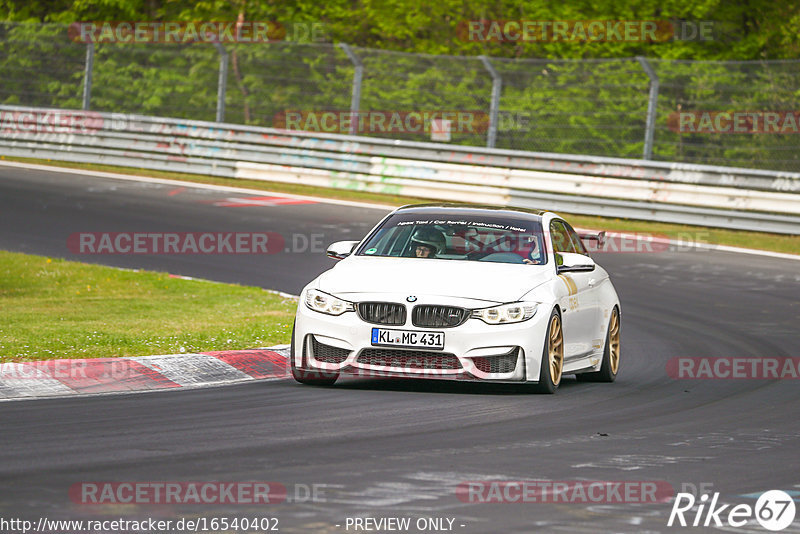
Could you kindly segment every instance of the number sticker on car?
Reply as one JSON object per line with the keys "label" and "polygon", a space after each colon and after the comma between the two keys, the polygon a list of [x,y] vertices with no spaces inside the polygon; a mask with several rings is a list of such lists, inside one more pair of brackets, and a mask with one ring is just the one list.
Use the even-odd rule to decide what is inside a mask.
{"label": "number sticker on car", "polygon": [[444,332],[412,331],[377,328],[373,328],[371,342],[375,346],[388,346],[401,347],[420,348],[440,350],[444,349]]}

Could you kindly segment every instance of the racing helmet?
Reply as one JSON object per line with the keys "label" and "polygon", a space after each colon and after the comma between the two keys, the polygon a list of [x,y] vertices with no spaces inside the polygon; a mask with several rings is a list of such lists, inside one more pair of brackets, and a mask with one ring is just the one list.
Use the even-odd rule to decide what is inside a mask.
{"label": "racing helmet", "polygon": [[425,245],[431,247],[433,254],[439,254],[445,251],[446,245],[445,237],[442,232],[433,228],[421,228],[414,231],[411,238],[412,244],[419,245]]}

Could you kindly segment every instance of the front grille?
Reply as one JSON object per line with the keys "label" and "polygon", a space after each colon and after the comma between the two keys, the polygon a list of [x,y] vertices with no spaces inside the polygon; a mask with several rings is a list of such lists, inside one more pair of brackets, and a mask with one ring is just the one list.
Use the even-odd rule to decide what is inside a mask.
{"label": "front grille", "polygon": [[415,326],[437,328],[447,328],[459,326],[465,322],[471,314],[470,310],[464,309],[465,308],[437,305],[419,305],[414,308],[412,314],[412,322]]}
{"label": "front grille", "polygon": [[476,357],[472,359],[476,367],[481,371],[487,373],[509,373],[515,370],[518,357],[518,347],[507,353],[508,354],[486,357]]}
{"label": "front grille", "polygon": [[349,356],[350,351],[346,349],[335,347],[318,342],[312,335],[312,341],[313,355],[316,360],[320,362],[334,364],[340,364]]}
{"label": "front grille", "polygon": [[364,349],[357,359],[358,363],[381,367],[393,367],[411,369],[429,369],[452,370],[461,369],[462,367],[457,357],[453,354],[436,352],[389,349]]}
{"label": "front grille", "polygon": [[406,321],[406,309],[404,304],[384,302],[363,302],[358,304],[358,313],[362,320],[369,323],[385,325],[404,325]]}

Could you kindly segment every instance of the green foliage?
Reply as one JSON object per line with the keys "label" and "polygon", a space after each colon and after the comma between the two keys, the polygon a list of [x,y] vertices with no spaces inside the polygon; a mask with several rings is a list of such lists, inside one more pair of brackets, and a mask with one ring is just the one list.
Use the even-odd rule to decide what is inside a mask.
{"label": "green foliage", "polygon": [[93,73],[92,110],[124,112],[202,120],[215,120],[219,57],[213,46],[209,44],[183,45],[135,44],[98,44],[96,49]]}
{"label": "green foliage", "polygon": [[[358,46],[409,52],[460,55],[490,55],[494,57],[568,58],[648,56],[669,59],[747,60],[800,58],[800,34],[796,31],[800,20],[800,4],[790,0],[728,2],[724,0],[630,0],[623,3],[616,0],[579,0],[568,2],[551,2],[523,0],[347,0],[272,2],[249,0],[6,0],[0,7],[0,20],[18,22],[133,21],[234,21],[241,13],[246,21],[276,21],[288,26],[295,22],[323,22],[332,42],[346,42]],[[698,23],[705,20],[713,23],[713,38],[709,40],[670,40],[654,42],[617,41],[601,42],[558,41],[554,42],[528,41],[491,42],[470,40],[464,29],[464,22],[475,20],[526,21],[613,20],[644,20]]]}
{"label": "green foliage", "polygon": [[[75,108],[81,105],[85,44],[69,41],[65,24],[77,21],[235,21],[277,21],[291,32],[294,23],[324,23],[328,43],[224,44],[230,58],[226,98],[226,121],[265,126],[277,125],[276,119],[288,110],[349,110],[354,66],[335,42],[350,42],[365,65],[360,107],[361,111],[471,111],[488,114],[493,80],[475,55],[489,55],[503,80],[498,148],[635,157],[642,155],[649,80],[634,56],[647,56],[661,78],[653,157],[666,160],[799,170],[797,134],[680,134],[670,129],[670,117],[681,110],[796,110],[800,88],[797,64],[765,60],[800,58],[800,4],[783,0],[777,2],[706,0],[582,0],[558,3],[524,0],[354,0],[259,2],[252,0],[86,0],[45,2],[12,0],[0,6],[0,16],[10,21],[48,21],[62,24],[21,24],[0,26],[0,66],[5,74],[0,86],[0,103]],[[215,117],[220,54],[211,44],[97,44],[93,74],[91,109],[209,120]],[[657,42],[615,41],[602,42],[552,41],[501,42],[470,39],[465,23],[478,20],[523,21],[630,20],[669,21],[689,29],[710,20],[713,39],[661,39]],[[478,131],[453,133],[453,144],[485,145],[485,121]],[[430,134],[400,134],[378,131],[365,134],[428,141]]]}
{"label": "green foliage", "polygon": [[85,48],[74,45],[66,39],[65,28],[53,25],[21,24],[17,25],[0,25],[0,71],[3,75],[0,79],[0,102],[6,104],[20,104],[44,107],[54,106],[69,108],[80,108],[84,70]]}

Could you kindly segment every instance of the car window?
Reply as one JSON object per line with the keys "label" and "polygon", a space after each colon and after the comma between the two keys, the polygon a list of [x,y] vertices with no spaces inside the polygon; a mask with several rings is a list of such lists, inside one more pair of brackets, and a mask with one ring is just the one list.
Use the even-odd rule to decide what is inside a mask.
{"label": "car window", "polygon": [[568,223],[563,223],[569,235],[571,241],[576,252],[588,256],[588,252],[584,246],[582,241],[577,233]]}
{"label": "car window", "polygon": [[551,238],[553,246],[555,252],[562,252],[573,253],[577,252],[574,244],[570,236],[563,223],[557,220],[552,220],[550,226]]}
{"label": "car window", "polygon": [[490,214],[449,212],[435,213],[404,213],[400,212],[387,219],[375,233],[369,237],[356,253],[357,256],[419,258],[475,261],[540,265],[547,263],[541,224],[539,220],[531,218],[500,217]]}

